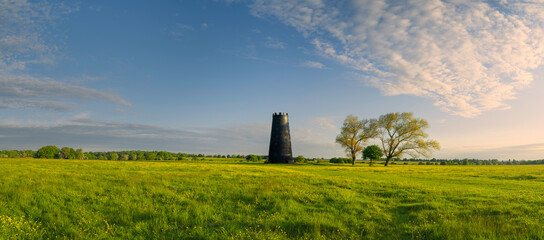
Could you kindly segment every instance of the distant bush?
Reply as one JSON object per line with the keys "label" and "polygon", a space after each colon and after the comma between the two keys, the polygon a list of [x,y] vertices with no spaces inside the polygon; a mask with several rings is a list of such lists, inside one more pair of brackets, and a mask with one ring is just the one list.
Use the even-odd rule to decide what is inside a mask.
{"label": "distant bush", "polygon": [[262,160],[263,159],[262,156],[254,155],[255,154],[251,154],[246,156],[246,161],[251,162],[257,162]]}
{"label": "distant bush", "polygon": [[309,161],[304,157],[302,156],[296,156],[298,157],[294,158],[294,162],[297,163],[305,163]]}
{"label": "distant bush", "polygon": [[350,163],[353,161],[349,158],[332,158],[328,161],[331,163]]}

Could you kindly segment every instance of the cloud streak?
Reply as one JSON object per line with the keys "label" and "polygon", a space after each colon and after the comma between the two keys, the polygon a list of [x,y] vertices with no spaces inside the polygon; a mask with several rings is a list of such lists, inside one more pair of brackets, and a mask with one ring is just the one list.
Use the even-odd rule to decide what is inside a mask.
{"label": "cloud streak", "polygon": [[303,63],[300,65],[310,68],[322,69],[326,68],[325,65],[319,62],[311,61],[307,61]]}
{"label": "cloud streak", "polygon": [[[6,149],[37,149],[45,145],[81,147],[88,151],[126,150],[130,149],[147,150],[164,150],[176,152],[207,153],[252,153],[263,154],[268,146],[269,124],[259,123],[252,123],[230,126],[211,128],[189,128],[176,129],[147,124],[107,121],[91,119],[86,116],[81,116],[69,120],[50,123],[36,122],[23,123],[19,122],[6,122],[0,123],[0,144]],[[260,149],[258,153],[254,151]]]}
{"label": "cloud streak", "polygon": [[533,78],[532,71],[541,65],[544,58],[544,3],[540,1],[503,1],[439,0],[381,1],[371,0],[328,2],[317,0],[290,1],[286,0],[255,0],[251,5],[252,13],[260,17],[275,18],[286,24],[295,28],[311,41],[320,55],[334,60],[361,73],[362,81],[381,90],[384,95],[409,94],[434,99],[434,104],[449,113],[466,117],[474,117],[488,110],[509,108],[505,101],[513,99],[519,91],[529,86]]}
{"label": "cloud streak", "polygon": [[[105,101],[126,106],[130,106],[130,103],[114,94],[108,93],[93,89],[80,86],[76,86],[56,81],[45,79],[40,79],[28,76],[16,76],[8,77],[0,76],[0,96],[7,97],[1,101],[5,104],[11,102],[18,102],[14,106],[20,105],[22,107],[33,107],[39,99],[82,99],[100,101]],[[22,99],[27,99],[25,100],[17,100],[17,98]]]}

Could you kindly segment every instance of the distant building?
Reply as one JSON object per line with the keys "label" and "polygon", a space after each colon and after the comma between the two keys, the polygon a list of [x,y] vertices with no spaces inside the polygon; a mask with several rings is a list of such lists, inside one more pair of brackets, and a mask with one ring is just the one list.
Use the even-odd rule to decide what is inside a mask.
{"label": "distant building", "polygon": [[291,143],[288,115],[287,113],[283,113],[274,113],[273,116],[270,143],[268,159],[268,162],[273,163],[288,163],[292,164],[293,162]]}

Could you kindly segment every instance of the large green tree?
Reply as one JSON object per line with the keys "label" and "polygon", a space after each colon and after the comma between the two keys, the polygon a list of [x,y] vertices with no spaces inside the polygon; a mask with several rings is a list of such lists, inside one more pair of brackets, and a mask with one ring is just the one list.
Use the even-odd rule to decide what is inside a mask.
{"label": "large green tree", "polygon": [[380,116],[378,123],[379,123],[379,137],[386,160],[385,166],[387,166],[392,158],[400,158],[404,153],[414,157],[421,155],[429,158],[434,150],[439,150],[440,146],[438,142],[434,140],[427,140],[428,135],[424,132],[429,126],[427,121],[423,119],[413,117],[413,113],[397,113],[390,113]]}
{"label": "large green tree", "polygon": [[336,142],[340,144],[344,148],[348,154],[352,159],[352,165],[356,164],[355,163],[357,153],[361,151],[364,147],[364,144],[370,139],[376,137],[378,133],[377,128],[378,127],[376,119],[365,119],[359,120],[358,117],[352,115],[348,115],[344,121],[340,134],[336,138]]}
{"label": "large green tree", "polygon": [[49,145],[41,148],[37,151],[35,157],[38,158],[51,159],[58,158],[59,156],[60,151],[58,147],[50,145]]}

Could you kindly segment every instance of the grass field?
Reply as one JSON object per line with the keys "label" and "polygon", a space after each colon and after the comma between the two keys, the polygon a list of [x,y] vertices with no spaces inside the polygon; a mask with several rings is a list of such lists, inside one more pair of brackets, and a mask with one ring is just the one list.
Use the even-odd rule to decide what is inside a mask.
{"label": "grass field", "polygon": [[149,162],[21,159],[0,159],[0,239],[38,239],[42,238],[97,239],[226,239],[505,239],[544,239],[544,166],[432,166],[402,165],[369,167],[365,165],[278,165],[213,161],[197,162]]}

